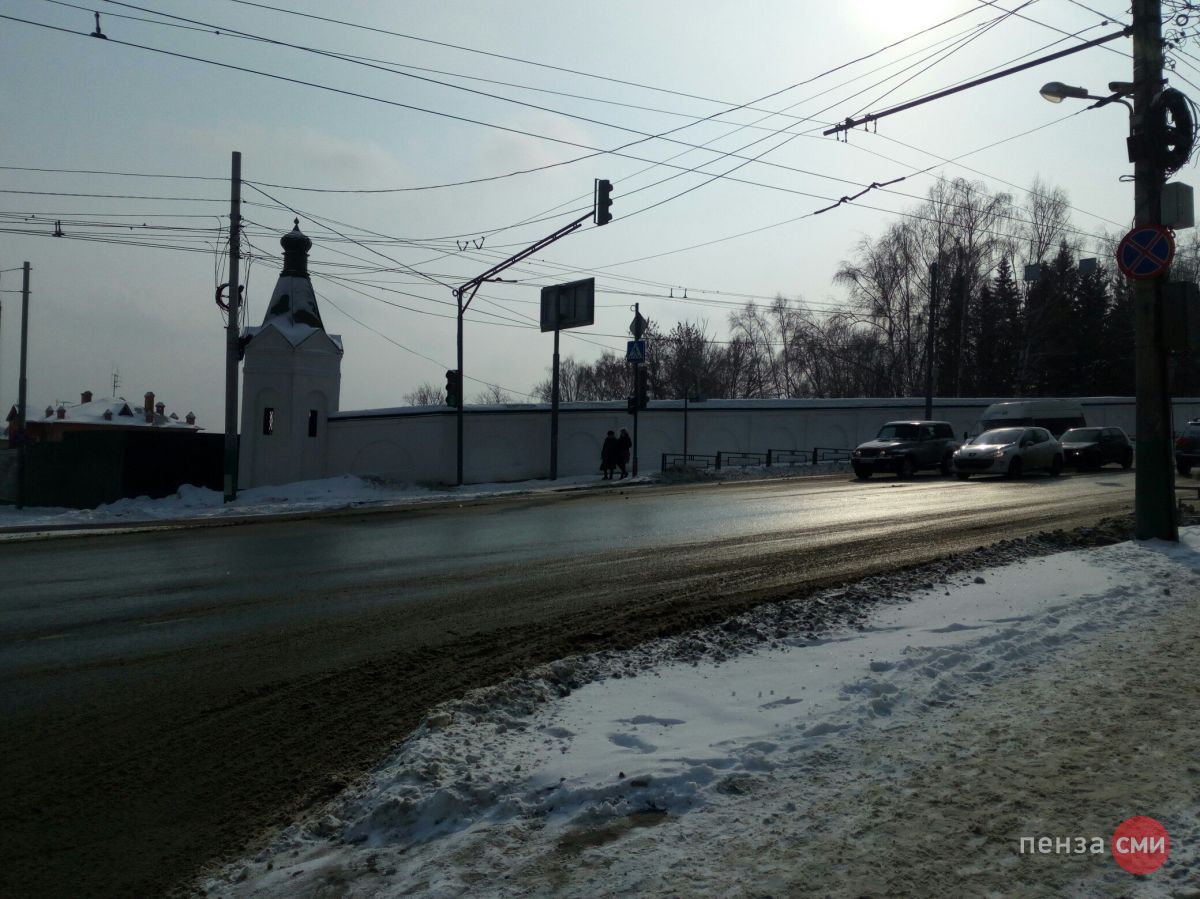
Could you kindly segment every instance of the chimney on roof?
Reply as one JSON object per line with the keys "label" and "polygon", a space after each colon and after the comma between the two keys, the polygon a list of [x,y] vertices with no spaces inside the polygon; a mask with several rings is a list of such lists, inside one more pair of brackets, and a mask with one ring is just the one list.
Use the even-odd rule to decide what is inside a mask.
{"label": "chimney on roof", "polygon": [[185,420],[188,425],[195,425],[196,420],[196,416],[193,412],[189,411],[185,417]]}
{"label": "chimney on roof", "polygon": [[81,404],[92,403],[93,395],[92,391],[88,390],[84,390],[81,394]]}
{"label": "chimney on roof", "polygon": [[113,413],[111,409],[106,409],[103,414],[103,419],[110,422],[113,418]]}
{"label": "chimney on roof", "polygon": [[48,418],[53,417],[54,413],[53,407],[48,405],[45,410],[45,417]]}
{"label": "chimney on roof", "polygon": [[154,419],[154,406],[155,396],[152,391],[147,391],[144,396],[144,412],[145,420],[152,423]]}
{"label": "chimney on roof", "polygon": [[66,410],[64,405],[60,404],[55,411],[57,420],[64,420],[66,416]]}
{"label": "chimney on roof", "polygon": [[155,404],[155,410],[157,414],[161,416],[165,414],[165,403],[160,401]]}

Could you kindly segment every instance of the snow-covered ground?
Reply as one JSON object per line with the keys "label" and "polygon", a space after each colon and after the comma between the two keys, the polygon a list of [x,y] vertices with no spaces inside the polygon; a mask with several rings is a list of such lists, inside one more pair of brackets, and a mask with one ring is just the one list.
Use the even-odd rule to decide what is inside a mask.
{"label": "snow-covered ground", "polygon": [[[197,521],[316,512],[353,508],[377,508],[456,499],[473,499],[512,493],[527,493],[588,488],[609,488],[661,482],[664,476],[657,472],[607,482],[596,475],[562,477],[553,482],[545,479],[516,482],[469,484],[458,487],[427,487],[347,475],[270,487],[260,487],[241,490],[233,503],[224,503],[220,491],[186,485],[174,495],[154,500],[147,497],[127,499],[85,510],[51,507],[29,507],[19,510],[12,505],[0,505],[0,531],[13,528],[91,526],[110,524],[116,526],[159,521]],[[743,479],[816,476],[849,471],[846,463],[824,463],[815,466],[730,468],[717,472],[696,472],[684,478],[691,480],[739,480]]]}
{"label": "snow-covered ground", "polygon": [[[1200,778],[1195,721],[1200,673],[1200,528],[1191,528],[1180,545],[1127,543],[1036,558],[948,578],[899,597],[882,578],[856,590],[867,611],[842,615],[842,627],[817,628],[822,606],[845,610],[847,590],[751,612],[714,629],[655,642],[631,651],[567,659],[436,709],[394,755],[338,799],[270,838],[264,850],[205,879],[201,888],[216,896],[784,895],[1196,896],[1200,887],[1200,824],[1195,797]],[[1110,839],[1117,823],[1136,814],[1157,818],[1171,834],[1171,855],[1165,867],[1144,878],[1126,874],[1108,854],[1022,854],[1020,837]]]}

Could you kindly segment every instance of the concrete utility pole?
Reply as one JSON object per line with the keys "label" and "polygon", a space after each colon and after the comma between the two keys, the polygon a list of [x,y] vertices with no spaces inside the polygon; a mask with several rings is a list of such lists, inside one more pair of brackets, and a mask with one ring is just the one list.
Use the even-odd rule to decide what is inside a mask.
{"label": "concrete utility pole", "polygon": [[27,348],[29,305],[30,264],[27,260],[23,263],[22,298],[22,313],[20,343],[18,403],[16,430],[18,437],[16,503],[16,509],[23,509],[25,500],[27,437],[26,430],[27,376]]}
{"label": "concrete utility pole", "polygon": [[230,226],[229,235],[229,270],[228,319],[226,333],[226,373],[224,463],[224,502],[230,502],[236,499],[238,454],[238,385],[240,297],[239,290],[240,234],[240,209],[241,153],[233,150],[232,157]]}
{"label": "concrete utility pole", "polygon": [[[1172,424],[1163,323],[1161,277],[1133,281],[1135,313],[1136,415],[1135,534],[1138,539],[1178,540],[1175,506]],[[1161,222],[1161,198],[1164,175],[1162,164],[1155,159],[1158,148],[1151,144],[1163,138],[1151,124],[1151,105],[1163,86],[1163,61],[1160,0],[1132,0],[1134,109],[1131,125],[1133,145],[1137,149],[1135,163],[1135,228]]]}

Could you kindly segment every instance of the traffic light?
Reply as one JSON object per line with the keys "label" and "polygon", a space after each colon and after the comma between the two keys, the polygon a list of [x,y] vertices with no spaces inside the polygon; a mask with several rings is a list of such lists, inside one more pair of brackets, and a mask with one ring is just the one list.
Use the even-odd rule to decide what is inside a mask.
{"label": "traffic light", "polygon": [[611,207],[613,202],[611,198],[612,185],[611,181],[604,179],[596,179],[594,195],[594,223],[599,226],[606,224],[612,220]]}
{"label": "traffic light", "polygon": [[635,370],[635,395],[636,405],[639,410],[645,410],[648,404],[647,385],[648,380],[647,371],[643,366],[637,366]]}
{"label": "traffic light", "polygon": [[446,405],[452,407],[459,407],[462,401],[461,388],[461,377],[459,371],[455,370],[448,370],[446,373]]}

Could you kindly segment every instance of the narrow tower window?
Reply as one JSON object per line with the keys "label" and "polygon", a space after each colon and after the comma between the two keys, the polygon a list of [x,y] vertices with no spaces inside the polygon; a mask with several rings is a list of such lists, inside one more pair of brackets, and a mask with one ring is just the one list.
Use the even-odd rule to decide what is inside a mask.
{"label": "narrow tower window", "polygon": [[262,435],[268,436],[273,435],[275,423],[275,411],[273,407],[265,407],[263,411],[262,428]]}
{"label": "narrow tower window", "polygon": [[314,409],[310,409],[308,415],[308,437],[317,437],[318,419],[318,410]]}

